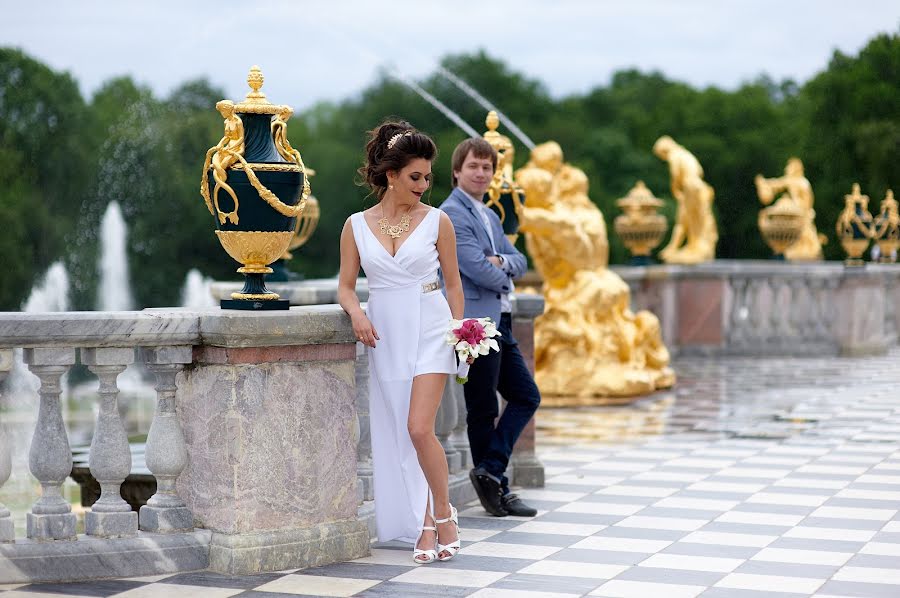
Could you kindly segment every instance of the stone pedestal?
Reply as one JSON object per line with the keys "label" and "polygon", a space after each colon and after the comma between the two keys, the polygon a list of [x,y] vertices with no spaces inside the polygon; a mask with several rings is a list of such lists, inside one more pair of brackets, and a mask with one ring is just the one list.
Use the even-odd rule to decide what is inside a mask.
{"label": "stone pedestal", "polygon": [[[544,466],[538,459],[535,452],[536,440],[536,426],[535,421],[533,417],[521,434],[514,448],[511,460],[513,471],[511,479],[513,485],[525,487],[541,487],[545,486]],[[534,318],[543,312],[544,303],[542,297],[534,295],[516,295],[513,313],[513,335],[518,342],[520,351],[533,377],[534,374]]]}
{"label": "stone pedestal", "polygon": [[303,307],[280,313],[226,312],[201,318],[201,335],[219,346],[195,347],[193,364],[178,376],[178,403],[190,462],[178,480],[178,490],[193,514],[197,525],[211,530],[210,568],[218,572],[239,575],[313,566],[359,558],[368,554],[369,537],[365,524],[358,520],[355,371],[356,350],[349,326],[329,325],[327,316],[343,318],[339,308],[320,307],[303,318]]}

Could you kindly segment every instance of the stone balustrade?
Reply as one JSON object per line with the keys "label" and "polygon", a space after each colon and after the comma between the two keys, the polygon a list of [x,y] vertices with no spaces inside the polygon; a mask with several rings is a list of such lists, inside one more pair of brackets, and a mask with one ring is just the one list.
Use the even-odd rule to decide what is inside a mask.
{"label": "stone balustrade", "polygon": [[774,261],[718,260],[694,266],[613,267],[631,287],[633,308],[650,310],[660,318],[663,339],[672,353],[689,354],[777,355],[852,355],[883,354],[896,342],[900,323],[900,264],[869,264],[861,268],[847,268],[836,262],[789,263]]}
{"label": "stone balustrade", "polygon": [[[0,504],[0,583],[134,576],[203,569],[239,574],[312,566],[361,557],[369,552],[369,536],[364,523],[357,519],[357,475],[356,348],[349,321],[337,305],[295,308],[287,312],[246,312],[163,310],[120,312],[0,313],[0,383],[12,368],[12,348],[23,348],[24,363],[40,380],[38,413],[29,454],[29,469],[42,488],[28,515],[25,538],[16,538],[9,510]],[[84,534],[76,534],[76,516],[59,491],[74,464],[60,404],[60,379],[79,359],[99,380],[99,401],[89,459],[91,473],[101,486],[101,495],[84,517]],[[120,496],[120,486],[131,470],[131,455],[118,405],[117,378],[126,367],[137,360],[155,377],[157,405],[146,442],[146,465],[156,479],[157,491],[136,514]],[[11,477],[10,447],[0,420],[0,487]]]}
{"label": "stone balustrade", "polygon": [[[28,466],[41,485],[41,493],[28,514],[25,538],[16,538],[9,510],[0,505],[0,583],[139,576],[203,569],[235,574],[299,568],[352,559],[367,554],[374,515],[367,358],[340,306],[322,304],[296,307],[286,312],[192,311],[176,309],[152,309],[136,312],[0,313],[0,384],[13,366],[12,349],[23,348],[25,365],[40,379],[39,406]],[[98,407],[88,465],[102,492],[84,518],[84,534],[77,534],[77,518],[59,490],[74,464],[60,404],[60,379],[78,360],[99,379]],[[136,514],[120,496],[121,485],[132,469],[131,454],[119,408],[118,376],[132,363],[139,363],[155,377],[157,407],[146,442],[145,463],[156,480],[156,492]],[[451,470],[451,499],[459,505],[475,498],[466,473],[471,467],[462,386],[449,382],[435,424]],[[534,453],[534,421],[518,441],[512,458],[513,484],[543,486],[544,470]],[[520,295],[514,299],[513,328],[521,349],[533,370],[533,319],[544,310],[541,296]],[[9,445],[0,419],[0,488],[10,478]],[[306,289],[316,301],[334,300],[336,287]]]}

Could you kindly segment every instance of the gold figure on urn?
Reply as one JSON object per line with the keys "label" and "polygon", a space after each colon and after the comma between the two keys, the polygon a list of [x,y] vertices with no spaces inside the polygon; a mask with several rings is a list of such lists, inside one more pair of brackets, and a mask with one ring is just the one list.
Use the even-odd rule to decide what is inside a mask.
{"label": "gold figure on urn", "polygon": [[665,216],[656,212],[663,205],[663,201],[655,197],[642,181],[638,181],[625,197],[617,200],[616,205],[623,210],[623,214],[616,217],[614,221],[614,230],[632,255],[630,265],[647,265],[653,263],[651,256],[652,250],[657,247],[664,237],[668,227]]}
{"label": "gold figure on urn", "polygon": [[859,183],[853,183],[851,194],[845,195],[845,207],[838,217],[836,224],[836,233],[848,257],[844,260],[846,266],[864,266],[862,256],[869,244],[874,232],[873,218],[868,209],[869,196],[861,194]]}
{"label": "gold figure on urn", "polygon": [[898,214],[898,203],[894,198],[893,190],[888,189],[885,197],[881,202],[879,215],[875,218],[873,234],[880,251],[879,261],[883,263],[896,263],[898,247],[900,247],[900,214]]}
{"label": "gold figure on urn", "polygon": [[[773,251],[777,259],[784,259],[795,261],[822,260],[822,246],[827,240],[824,235],[818,234],[815,224],[814,197],[811,185],[805,176],[803,163],[799,158],[793,157],[788,160],[782,177],[766,179],[759,173],[754,180],[759,200],[768,207],[775,199],[775,204],[760,211],[758,223],[763,238]],[[784,192],[776,201],[775,193]]]}

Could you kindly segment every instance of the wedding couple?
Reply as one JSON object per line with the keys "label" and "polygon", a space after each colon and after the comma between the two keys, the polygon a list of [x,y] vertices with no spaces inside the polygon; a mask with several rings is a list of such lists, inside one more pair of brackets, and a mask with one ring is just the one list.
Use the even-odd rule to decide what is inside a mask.
{"label": "wedding couple", "polygon": [[[510,300],[513,279],[525,273],[527,259],[507,241],[497,216],[481,202],[497,166],[497,154],[490,144],[482,138],[469,138],[457,146],[452,157],[453,191],[438,210],[420,201],[432,183],[432,163],[438,153],[434,141],[405,122],[385,122],[371,132],[360,174],[379,201],[374,207],[349,217],[340,236],[341,258],[338,298],[350,318],[358,340],[368,346],[370,376],[369,391],[377,536],[380,541],[399,540],[414,543],[414,561],[421,564],[452,559],[460,550],[458,513],[449,501],[447,460],[433,429],[447,376],[457,372],[456,354],[446,340],[450,319],[491,317],[498,325],[500,350],[478,358],[472,364],[464,390],[469,440],[474,468],[469,475],[483,507],[494,516],[536,516],[536,511],[510,492],[505,474],[514,443],[539,406],[540,396],[511,331]],[[364,312],[354,289],[360,267],[365,270],[370,295]],[[499,421],[497,390],[508,403]]]}

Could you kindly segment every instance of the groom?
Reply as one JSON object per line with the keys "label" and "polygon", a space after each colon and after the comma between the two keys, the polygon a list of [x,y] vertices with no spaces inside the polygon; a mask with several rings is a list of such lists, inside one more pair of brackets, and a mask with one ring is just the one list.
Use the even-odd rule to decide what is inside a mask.
{"label": "groom", "polygon": [[[452,155],[452,192],[440,207],[450,217],[456,233],[458,262],[465,296],[465,318],[488,317],[498,323],[500,351],[479,357],[472,364],[464,391],[467,410],[468,434],[474,467],[469,475],[484,509],[499,518],[508,515],[535,516],[538,512],[510,492],[505,474],[515,442],[538,408],[540,395],[512,334],[509,293],[513,290],[512,278],[522,277],[526,270],[526,257],[507,240],[497,215],[483,204],[481,199],[487,191],[497,166],[497,152],[484,138],[470,138],[459,144]],[[499,413],[497,391],[508,403],[495,427]]]}

